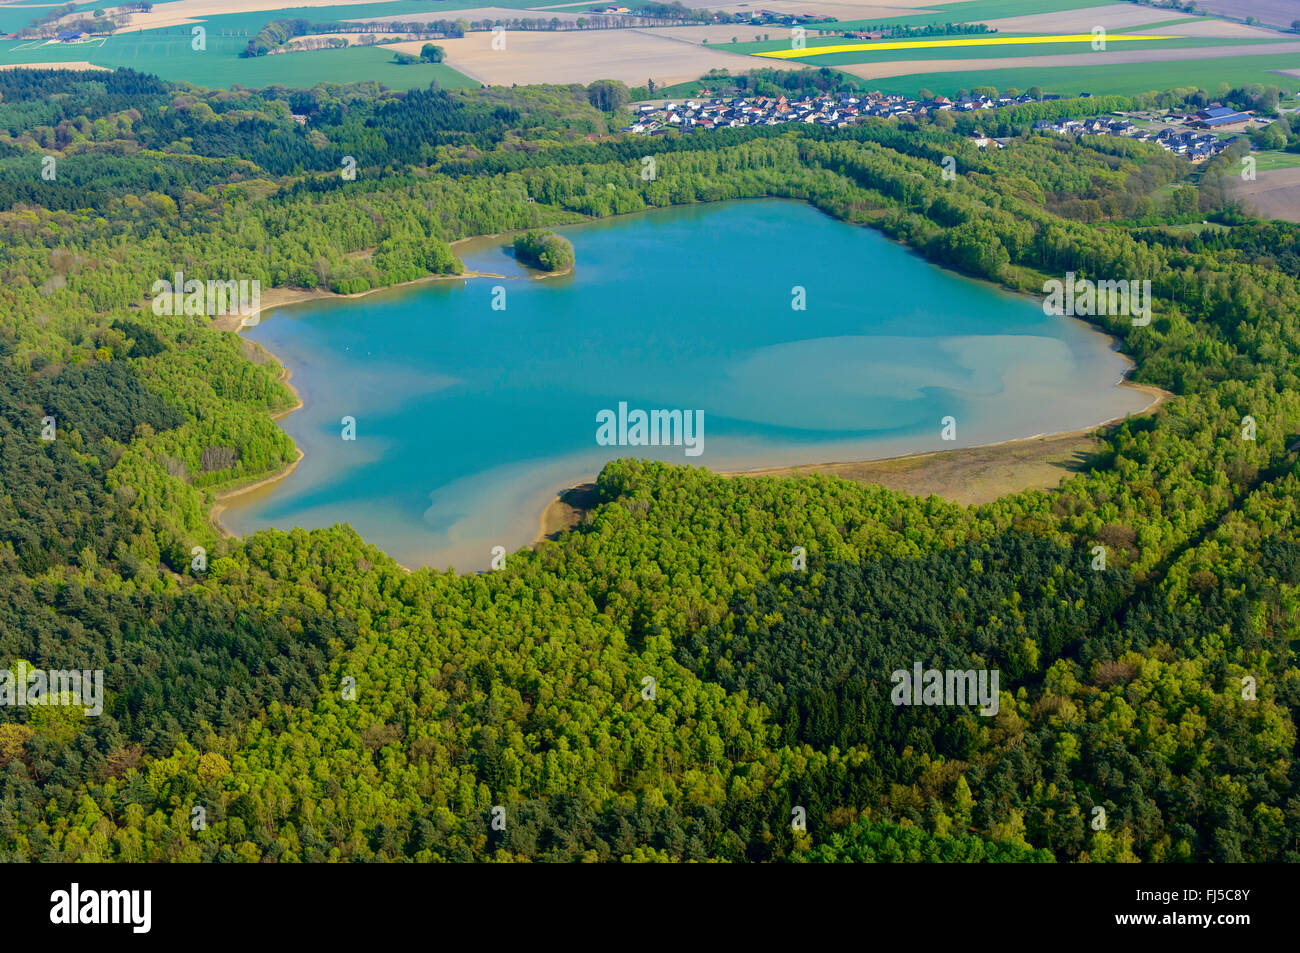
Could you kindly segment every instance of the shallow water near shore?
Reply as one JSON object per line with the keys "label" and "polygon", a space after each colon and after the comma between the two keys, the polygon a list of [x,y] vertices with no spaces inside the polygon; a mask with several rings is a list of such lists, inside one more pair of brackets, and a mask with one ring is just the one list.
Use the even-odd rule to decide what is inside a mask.
{"label": "shallow water near shore", "polygon": [[[405,565],[485,569],[496,544],[513,551],[535,538],[540,511],[558,490],[594,473],[615,456],[641,456],[722,470],[879,457],[965,447],[1081,428],[1144,409],[1148,396],[1117,385],[1128,365],[1105,336],[1074,319],[1044,315],[1040,303],[943,270],[869,229],[838,222],[801,202],[758,200],[661,210],[560,229],[576,246],[576,272],[535,282],[502,248],[504,240],[478,240],[456,247],[468,269],[506,276],[428,283],[347,300],[321,300],[275,309],[247,333],[286,363],[305,406],[280,422],[306,455],[285,479],[230,499],[222,521],[235,532],[347,522]],[[597,413],[627,408],[704,411],[703,454],[687,457],[683,447],[598,446]],[[957,440],[940,439],[945,416],[957,419]],[[356,420],[356,440],[341,439],[345,415]],[[795,286],[805,289],[806,311],[791,309]],[[492,309],[495,286],[505,287],[506,309]]]}

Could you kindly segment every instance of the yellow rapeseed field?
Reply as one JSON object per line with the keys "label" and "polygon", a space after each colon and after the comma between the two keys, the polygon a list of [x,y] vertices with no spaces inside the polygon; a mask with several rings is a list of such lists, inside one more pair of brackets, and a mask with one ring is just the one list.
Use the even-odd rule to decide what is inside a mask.
{"label": "yellow rapeseed field", "polygon": [[[880,51],[952,47],[1076,43],[1094,41],[1095,37],[1091,33],[1083,34],[1007,37],[986,37],[888,42],[862,42],[760,52],[752,55],[775,58],[801,58],[836,53],[864,51]],[[1105,43],[1129,41],[1182,39],[1182,37],[1167,35],[1115,34],[1105,36]]]}

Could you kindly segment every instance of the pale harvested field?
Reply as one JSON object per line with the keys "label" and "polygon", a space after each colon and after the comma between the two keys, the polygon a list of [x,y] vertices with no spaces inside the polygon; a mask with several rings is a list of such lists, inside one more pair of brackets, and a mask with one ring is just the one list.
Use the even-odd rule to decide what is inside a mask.
{"label": "pale harvested field", "polygon": [[0,70],[21,69],[59,69],[79,71],[90,70],[107,70],[107,67],[95,65],[85,61],[69,61],[67,62],[33,63],[27,64],[0,64]]}
{"label": "pale harvested field", "polygon": [[1095,26],[1102,26],[1110,30],[1169,20],[1181,16],[1178,12],[1126,4],[1116,4],[1052,13],[1034,14],[996,19],[985,19],[981,21],[1003,33],[1028,33],[1063,34],[1089,32]]}
{"label": "pale harvested field", "polygon": [[[1197,48],[1193,51],[1182,49],[1128,50],[1113,48],[1103,53],[1094,52],[1040,56],[957,59],[939,59],[843,65],[837,68],[866,79],[884,78],[915,73],[954,72],[1026,67],[1039,68],[1095,65],[1097,56],[1105,56],[1114,64],[1186,60],[1193,54],[1196,60],[1246,55],[1241,46]],[[1300,53],[1300,42],[1269,44],[1266,51],[1271,54]],[[1196,62],[1188,61],[1188,85],[1196,82]]]}
{"label": "pale harvested field", "polygon": [[[650,27],[638,28],[644,33],[684,42],[700,44],[707,39],[710,44],[727,44],[734,37],[740,42],[753,42],[756,36],[768,35],[772,40],[784,39],[790,37],[790,28],[776,24],[753,26],[746,24],[722,24],[703,26]],[[815,27],[809,27],[808,36],[815,37],[818,33]]]}
{"label": "pale harvested field", "polygon": [[1255,182],[1234,181],[1233,195],[1254,207],[1263,219],[1280,219],[1300,223],[1300,166],[1259,172]]}
{"label": "pale harvested field", "polygon": [[1209,12],[1244,19],[1248,16],[1254,15],[1262,22],[1274,25],[1289,26],[1292,21],[1300,17],[1300,5],[1294,0],[1199,0],[1198,7]]}
{"label": "pale harvested field", "polygon": [[452,20],[463,18],[473,22],[489,19],[494,20],[528,19],[547,20],[554,18],[566,23],[575,21],[579,18],[595,16],[584,11],[568,10],[517,9],[488,6],[459,10],[440,11],[436,6],[430,6],[428,13],[416,14],[358,17],[348,22],[367,23],[386,23],[394,20],[404,22],[444,19]]}
{"label": "pale harvested field", "polygon": [[[935,0],[893,0],[887,3],[862,3],[851,0],[831,0],[825,3],[814,0],[753,0],[749,2],[737,2],[733,0],[692,0],[687,6],[693,9],[722,10],[730,12],[747,12],[758,10],[799,13],[815,13],[844,20],[896,17],[934,11]],[[551,9],[569,4],[537,6],[532,9]],[[965,2],[965,0],[937,0],[937,2]]]}
{"label": "pale harvested field", "polygon": [[[194,24],[214,15],[278,10],[286,8],[311,8],[331,6],[348,6],[372,3],[377,0],[170,0],[156,5],[149,14],[130,14],[126,29],[153,29]],[[692,3],[695,8],[752,10],[759,9],[799,12],[816,12],[844,19],[906,15],[928,9],[927,0],[895,0],[885,5],[848,2],[817,3],[812,0],[773,0],[769,2],[737,3],[733,0],[712,2]],[[414,15],[407,13],[365,18],[358,18],[358,22],[383,22],[394,19],[405,20],[455,18],[464,17],[471,20],[537,17],[541,15],[575,19],[586,12],[578,10],[555,10],[556,5],[542,5],[526,10],[486,7],[464,10],[442,10],[432,3],[426,13]],[[120,13],[120,7],[105,7],[107,13]]]}
{"label": "pale harvested field", "polygon": [[[172,0],[172,2],[157,2],[150,13],[134,13],[127,15],[127,29],[155,29],[199,23],[206,17],[217,15],[278,10],[288,7],[299,8],[312,8],[330,6],[348,6],[375,2],[375,0]],[[121,14],[121,7],[104,7],[107,14]],[[82,17],[85,13],[74,13],[62,19],[67,20]]]}
{"label": "pale harvested field", "polygon": [[[196,24],[200,24],[204,21],[202,17],[170,16],[163,14],[136,14],[125,15],[125,19],[118,18],[122,25],[117,32],[119,33],[152,29],[159,29]],[[76,18],[76,14],[63,18],[63,23]]]}
{"label": "pale harvested field", "polygon": [[[491,33],[476,33],[462,38],[437,41],[446,51],[446,64],[475,80],[488,85],[589,83],[599,79],[618,79],[632,86],[642,86],[651,78],[658,86],[693,80],[715,67],[741,71],[764,65],[752,58],[632,30],[589,32],[535,33],[520,31],[506,33],[506,50],[493,50]],[[411,52],[400,44],[392,47]],[[418,52],[419,43],[409,44]]]}
{"label": "pale harvested field", "polygon": [[[286,2],[293,8],[367,4],[381,0],[341,0],[337,5],[331,0],[179,0],[156,8],[149,14],[137,13],[126,15],[124,30],[157,29],[202,23],[205,17],[234,12],[255,12],[285,9]],[[463,18],[473,21],[488,19],[494,20],[520,18],[547,19],[556,18],[569,23],[584,15],[582,12],[550,11],[493,7],[445,10],[432,6],[425,12],[415,14],[395,12],[389,15],[351,18],[337,17],[359,23],[400,21],[405,22]],[[73,14],[63,20],[76,19],[80,14]]]}
{"label": "pale harvested field", "polygon": [[[1225,20],[1207,18],[1195,22],[1151,28],[1150,34],[1168,34],[1191,37],[1207,37],[1237,39],[1263,39],[1276,40],[1283,37],[1296,35],[1267,28],[1252,26]],[[1300,17],[1300,2],[1297,2],[1297,17]]]}
{"label": "pale harvested field", "polygon": [[[146,17],[159,15],[196,17],[248,12],[283,9],[287,6],[298,8],[308,8],[330,6],[344,6],[368,3],[376,0],[294,0],[286,5],[286,0],[171,0],[157,3],[151,13],[142,16]],[[109,8],[109,12],[116,12],[117,8]]]}
{"label": "pale harvested field", "polygon": [[897,0],[884,4],[857,3],[850,0],[833,0],[829,2],[818,2],[814,0],[755,0],[749,3],[705,3],[705,8],[741,12],[758,9],[775,11],[783,13],[814,13],[843,20],[848,20],[897,17],[929,12],[940,13],[934,7],[934,0]]}

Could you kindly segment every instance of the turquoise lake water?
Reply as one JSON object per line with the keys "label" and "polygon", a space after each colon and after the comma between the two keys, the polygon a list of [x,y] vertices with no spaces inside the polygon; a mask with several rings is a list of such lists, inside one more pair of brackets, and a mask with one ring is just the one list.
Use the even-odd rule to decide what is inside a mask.
{"label": "turquoise lake water", "polygon": [[[458,247],[468,269],[506,276],[427,283],[355,299],[306,303],[270,311],[248,334],[286,362],[305,406],[281,422],[306,455],[298,468],[281,482],[232,500],[222,520],[234,531],[347,523],[407,565],[484,569],[496,544],[512,552],[535,537],[541,510],[557,491],[591,476],[615,456],[642,456],[717,469],[868,459],[910,452],[951,449],[1074,429],[1143,409],[1146,396],[1116,386],[1128,365],[1105,337],[1075,319],[1044,315],[1040,302],[941,270],[869,229],[841,223],[800,202],[760,200],[662,210],[561,229],[576,247],[575,274],[533,281],[496,241]],[[598,446],[597,414],[622,402],[631,410],[700,410],[704,417],[703,453],[688,457],[684,447]],[[945,416],[956,418],[956,441],[940,439]],[[355,417],[356,440],[342,440],[342,417]],[[806,311],[792,309],[794,287],[805,288]],[[505,288],[505,310],[493,310],[494,288]]]}

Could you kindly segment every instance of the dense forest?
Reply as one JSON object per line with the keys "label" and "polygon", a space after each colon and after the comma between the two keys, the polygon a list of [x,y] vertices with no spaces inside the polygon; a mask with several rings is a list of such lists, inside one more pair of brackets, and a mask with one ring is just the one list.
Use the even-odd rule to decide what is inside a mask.
{"label": "dense forest", "polygon": [[[968,141],[972,119],[876,120],[846,130],[776,127],[646,139],[619,135],[620,107],[580,86],[397,93],[369,84],[209,92],[132,73],[0,72],[0,667],[103,668],[107,702],[98,718],[74,708],[0,707],[0,860],[325,861],[329,860],[1300,861],[1300,762],[1297,758],[1300,621],[1300,227],[1252,220],[1203,174],[1151,144],[1031,135],[1034,120],[1206,99],[1205,90],[1030,104],[997,113],[1007,149],[983,152]],[[349,293],[462,270],[450,243],[468,236],[530,230],[653,207],[758,196],[794,198],[902,241],[937,264],[1032,294],[1059,275],[1149,277],[1156,303],[1150,325],[1097,317],[1137,364],[1134,378],[1174,393],[1158,412],[1109,428],[1091,465],[1053,491],[1028,491],[970,508],[823,476],[722,478],[702,469],[623,459],[605,466],[581,524],[483,574],[405,570],[345,526],[224,538],[209,516],[217,492],[276,472],[294,459],[295,447],[272,417],[294,404],[274,358],[207,317],[153,315],[149,288],[175,273]],[[920,656],[929,665],[1000,670],[998,713],[891,705],[888,672]],[[1232,223],[1208,232],[1167,227],[1192,214]]]}

